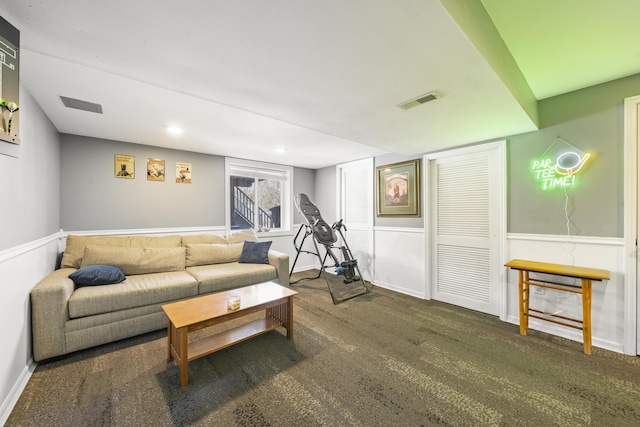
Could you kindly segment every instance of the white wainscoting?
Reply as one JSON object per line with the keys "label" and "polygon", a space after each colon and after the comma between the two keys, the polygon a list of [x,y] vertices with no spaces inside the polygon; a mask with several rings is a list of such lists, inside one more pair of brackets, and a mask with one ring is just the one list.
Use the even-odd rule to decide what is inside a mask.
{"label": "white wainscoting", "polygon": [[[592,313],[592,334],[594,346],[622,353],[635,354],[635,349],[625,349],[625,321],[624,238],[602,238],[594,237],[530,235],[526,234],[511,234],[507,235],[508,246],[507,251],[508,259],[521,259],[610,270],[612,280],[600,282],[593,280]],[[561,313],[570,317],[582,318],[581,295],[545,289],[544,295],[531,291],[531,306],[545,311]],[[582,342],[582,331],[531,318],[529,322],[529,328],[577,341]],[[519,320],[517,293],[518,276],[517,271],[508,270],[508,322],[518,324]],[[550,280],[560,281],[563,279],[555,276]],[[569,283],[573,283],[573,279],[564,278]]]}
{"label": "white wainscoting", "polygon": [[425,238],[424,229],[420,228],[386,227],[374,227],[374,284],[381,287],[420,298],[427,298],[426,285],[426,269]]}
{"label": "white wainscoting", "polygon": [[0,252],[0,324],[4,325],[2,339],[3,349],[0,354],[0,425],[4,425],[36,366],[32,357],[30,307],[30,291],[41,279],[54,270],[58,253],[60,232],[44,238]]}

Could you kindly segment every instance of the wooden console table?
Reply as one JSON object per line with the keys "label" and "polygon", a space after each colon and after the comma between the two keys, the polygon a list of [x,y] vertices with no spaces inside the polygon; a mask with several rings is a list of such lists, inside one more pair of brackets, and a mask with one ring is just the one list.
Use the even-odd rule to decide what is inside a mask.
{"label": "wooden console table", "polygon": [[[584,354],[591,354],[592,337],[591,320],[592,280],[601,281],[610,279],[610,272],[606,270],[515,259],[505,264],[505,266],[518,271],[519,276],[518,289],[520,334],[525,336],[529,317],[535,318],[582,330],[583,334]],[[582,295],[583,316],[582,320],[534,309],[529,307],[530,286],[537,286],[562,291],[577,293]],[[581,286],[566,284],[529,277],[530,272],[577,278],[581,280]]]}

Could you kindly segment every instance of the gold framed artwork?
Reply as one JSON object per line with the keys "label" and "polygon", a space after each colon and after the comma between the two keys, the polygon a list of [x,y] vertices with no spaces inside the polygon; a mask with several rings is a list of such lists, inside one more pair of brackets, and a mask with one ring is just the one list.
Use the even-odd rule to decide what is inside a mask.
{"label": "gold framed artwork", "polygon": [[135,179],[135,157],[128,155],[115,154],[114,158],[115,168],[115,178]]}
{"label": "gold framed artwork", "polygon": [[165,161],[160,159],[147,158],[147,181],[156,181],[165,182]]}
{"label": "gold framed artwork", "polygon": [[379,217],[389,216],[420,217],[419,174],[420,159],[403,162],[376,167],[377,213]]}
{"label": "gold framed artwork", "polygon": [[180,162],[176,162],[176,183],[191,184],[191,179],[192,165],[189,163]]}

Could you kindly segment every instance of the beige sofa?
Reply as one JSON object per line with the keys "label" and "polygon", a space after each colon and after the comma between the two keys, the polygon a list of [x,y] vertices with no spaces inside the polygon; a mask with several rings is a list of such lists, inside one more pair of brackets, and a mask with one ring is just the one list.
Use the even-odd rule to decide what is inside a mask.
{"label": "beige sofa", "polygon": [[[173,235],[157,237],[139,236],[68,236],[60,267],[40,281],[31,291],[31,303],[33,354],[35,360],[39,361],[167,327],[167,318],[160,307],[166,303],[267,281],[274,281],[289,287],[289,255],[272,250],[268,251],[268,264],[239,263],[245,240],[258,241],[253,230],[230,234],[226,237],[215,235]],[[73,271],[94,265],[118,266],[124,273],[126,278],[122,283],[78,287],[69,276]]]}

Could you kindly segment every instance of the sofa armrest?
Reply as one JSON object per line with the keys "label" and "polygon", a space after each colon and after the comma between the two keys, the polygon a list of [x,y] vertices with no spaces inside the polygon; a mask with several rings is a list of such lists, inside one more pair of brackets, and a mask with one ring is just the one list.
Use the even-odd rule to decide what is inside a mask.
{"label": "sofa armrest", "polygon": [[31,309],[33,352],[34,360],[39,361],[66,353],[65,324],[69,320],[68,307],[68,301],[75,288],[73,281],[67,277],[77,269],[71,268],[65,268],[52,272],[40,281],[31,291]]}
{"label": "sofa armrest", "polygon": [[281,252],[273,250],[269,250],[268,254],[269,264],[274,266],[277,272],[278,282],[283,286],[290,287],[289,278],[289,258],[288,254]]}

